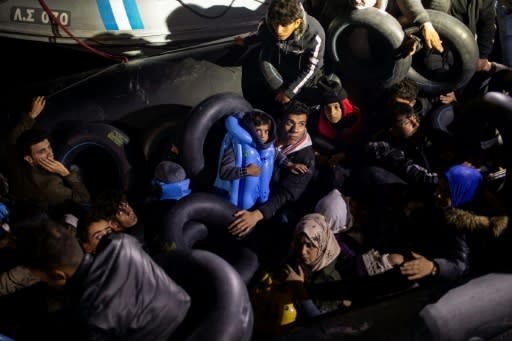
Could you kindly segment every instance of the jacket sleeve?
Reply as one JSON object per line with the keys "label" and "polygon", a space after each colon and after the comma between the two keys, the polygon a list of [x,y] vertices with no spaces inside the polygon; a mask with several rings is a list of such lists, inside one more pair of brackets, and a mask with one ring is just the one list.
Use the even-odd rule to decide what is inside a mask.
{"label": "jacket sleeve", "polygon": [[318,22],[311,17],[308,17],[310,28],[315,31],[306,43],[306,47],[302,56],[302,61],[301,68],[298,72],[297,78],[292,82],[283,88],[284,93],[290,98],[295,97],[307,83],[314,79],[316,73],[322,68],[325,49],[325,32]]}
{"label": "jacket sleeve", "polygon": [[429,15],[426,11],[421,1],[422,0],[396,0],[397,4],[404,16],[406,16],[409,21],[418,26],[423,24],[426,22],[430,21]]}
{"label": "jacket sleeve", "polygon": [[245,168],[237,167],[235,165],[235,157],[234,152],[232,147],[228,147],[224,152],[221,162],[219,171],[219,175],[221,179],[229,181],[242,178],[245,174]]}
{"label": "jacket sleeve", "polygon": [[28,114],[24,114],[21,119],[16,125],[10,133],[8,138],[9,144],[14,145],[16,144],[16,141],[19,136],[24,132],[30,129],[34,126],[35,122],[35,120],[31,118]]}
{"label": "jacket sleeve", "polygon": [[479,50],[479,55],[481,59],[487,59],[491,53],[493,48],[496,29],[496,25],[495,22],[496,18],[496,14],[495,1],[484,0],[480,0],[482,6],[479,10],[478,16],[478,20],[476,24],[476,28],[477,42]]}
{"label": "jacket sleeve", "polygon": [[22,266],[18,266],[13,268],[6,272],[0,274],[0,296],[11,294],[18,290],[32,285],[40,281],[28,268]]}
{"label": "jacket sleeve", "polygon": [[452,247],[448,248],[446,258],[436,258],[432,259],[438,268],[438,276],[440,279],[451,280],[455,280],[459,278],[468,271],[469,263],[469,247],[467,243],[465,234],[459,231],[451,231],[453,234],[446,237],[453,239]]}
{"label": "jacket sleeve", "polygon": [[67,186],[49,185],[47,189],[47,197],[52,199],[50,200],[56,204],[64,202],[70,200],[78,204],[83,204],[89,202],[90,198],[89,192],[83,183],[78,173],[74,172],[70,172],[70,174],[62,178],[64,183]]}
{"label": "jacket sleeve", "polygon": [[[280,177],[278,185],[271,188],[270,196],[267,202],[259,207],[258,208],[263,214],[264,219],[268,219],[275,215],[276,212],[284,205],[288,202],[295,201],[302,195],[312,178],[315,167],[313,150],[308,148],[310,152],[303,158],[289,160],[296,163],[301,163],[305,164],[309,167],[309,171],[303,174],[294,174],[287,169],[281,169],[277,171],[284,173],[282,177]],[[303,149],[298,152],[305,152]]]}

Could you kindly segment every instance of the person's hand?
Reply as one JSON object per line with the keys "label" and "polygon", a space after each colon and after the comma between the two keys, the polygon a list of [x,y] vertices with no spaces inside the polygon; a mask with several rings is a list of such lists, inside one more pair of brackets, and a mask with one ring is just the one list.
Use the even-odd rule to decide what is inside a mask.
{"label": "person's hand", "polygon": [[421,26],[421,30],[426,44],[429,49],[433,48],[439,52],[439,53],[443,53],[444,49],[442,45],[442,42],[437,32],[433,26],[431,22],[426,22]]}
{"label": "person's hand", "polygon": [[444,104],[450,104],[456,102],[457,100],[455,93],[453,91],[446,94],[442,95],[439,96],[439,100]]}
{"label": "person's hand", "polygon": [[252,176],[259,176],[261,172],[260,168],[255,164],[251,163],[246,168],[247,175]]}
{"label": "person's hand", "polygon": [[290,161],[289,168],[293,174],[304,174],[308,172],[309,171],[309,167],[307,165],[303,164],[299,164],[291,163]]}
{"label": "person's hand", "polygon": [[485,58],[482,59],[482,58],[478,60],[478,62],[476,70],[478,72],[487,72],[491,70],[492,63],[487,59]]}
{"label": "person's hand", "polygon": [[250,233],[259,221],[263,219],[263,214],[258,210],[252,211],[242,210],[234,213],[235,220],[228,226],[228,231],[233,235],[240,238],[245,236]]}
{"label": "person's hand", "polygon": [[60,162],[56,160],[52,159],[40,159],[40,163],[42,167],[51,173],[54,173],[64,177],[70,174],[69,170]]}
{"label": "person's hand", "polygon": [[411,35],[406,35],[400,47],[399,46],[400,51],[400,55],[403,57],[411,56],[415,53],[416,53],[418,45],[418,41]]}
{"label": "person's hand", "polygon": [[245,46],[245,36],[238,36],[234,38],[234,44],[238,46]]}
{"label": "person's hand", "polygon": [[403,275],[407,276],[408,280],[417,280],[429,276],[432,272],[434,267],[434,263],[423,256],[416,253],[412,252],[414,259],[409,261],[404,262],[400,267],[400,270]]}
{"label": "person's hand", "polygon": [[304,282],[304,273],[301,266],[299,264],[297,272],[290,265],[286,264],[285,267],[284,271],[286,276],[285,281],[293,281]]}
{"label": "person's hand", "polygon": [[44,96],[38,96],[34,98],[33,97],[31,109],[29,113],[29,115],[32,119],[36,119],[42,111],[44,109],[46,102],[46,100]]}
{"label": "person's hand", "polygon": [[397,266],[402,264],[404,262],[404,258],[403,255],[394,253],[392,253],[388,255],[388,259],[389,263],[393,266]]}
{"label": "person's hand", "polygon": [[283,92],[281,91],[275,96],[275,100],[280,103],[282,104],[286,104],[290,102],[291,99]]}

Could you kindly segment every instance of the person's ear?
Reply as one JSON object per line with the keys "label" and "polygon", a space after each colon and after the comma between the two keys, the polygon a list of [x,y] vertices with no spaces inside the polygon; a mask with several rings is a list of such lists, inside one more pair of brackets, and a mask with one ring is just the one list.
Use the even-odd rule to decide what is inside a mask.
{"label": "person's ear", "polygon": [[88,253],[94,254],[94,250],[90,243],[88,242],[84,242],[86,243],[82,243],[81,245],[84,251]]}
{"label": "person's ear", "polygon": [[[117,220],[113,219],[109,219],[108,222],[109,226],[111,227],[113,231],[122,231],[123,229],[123,228]],[[116,215],[117,217],[117,212]]]}
{"label": "person's ear", "polygon": [[29,163],[30,166],[33,166],[34,162],[33,158],[29,155],[27,155],[23,157],[24,160],[28,163]]}
{"label": "person's ear", "polygon": [[301,18],[297,18],[296,20],[295,18],[294,25],[295,29],[299,27],[302,23],[302,19]]}
{"label": "person's ear", "polygon": [[65,285],[67,281],[68,277],[67,273],[65,271],[58,269],[53,269],[51,273],[52,281],[54,286],[60,287]]}

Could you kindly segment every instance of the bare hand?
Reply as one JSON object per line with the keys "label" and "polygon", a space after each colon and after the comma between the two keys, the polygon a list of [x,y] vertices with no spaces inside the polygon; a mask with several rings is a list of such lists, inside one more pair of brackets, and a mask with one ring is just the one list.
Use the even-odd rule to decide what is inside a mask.
{"label": "bare hand", "polygon": [[245,36],[238,36],[234,38],[234,44],[240,46],[244,46],[245,44]]}
{"label": "bare hand", "polygon": [[405,262],[401,267],[400,265],[400,270],[403,275],[407,276],[408,280],[415,280],[423,278],[430,275],[434,267],[434,263],[423,256],[416,253],[412,252],[412,254],[415,259],[410,261]]}
{"label": "bare hand", "polygon": [[252,176],[259,176],[261,172],[260,168],[255,164],[249,164],[246,168],[247,175]]}
{"label": "bare hand", "polygon": [[443,104],[450,104],[457,101],[455,93],[453,91],[441,96],[440,94],[439,99]]}
{"label": "bare hand", "polygon": [[402,57],[412,56],[417,50],[418,42],[410,35],[406,35],[400,47],[400,49]]}
{"label": "bare hand", "polygon": [[30,113],[29,111],[29,115],[32,119],[36,119],[45,107],[46,100],[44,96],[36,96],[32,101],[32,105]]}
{"label": "bare hand", "polygon": [[40,159],[40,163],[42,167],[51,173],[54,173],[64,177],[70,174],[69,170],[60,162],[56,160],[52,159]]}
{"label": "bare hand", "polygon": [[241,210],[234,213],[235,220],[228,226],[228,231],[233,235],[239,237],[243,237],[252,231],[258,222],[263,219],[263,215],[260,210],[251,211]]}
{"label": "bare hand", "polygon": [[282,104],[286,104],[290,102],[291,99],[283,92],[279,92],[275,97],[275,100],[280,103]]}
{"label": "bare hand", "polygon": [[392,253],[388,255],[388,259],[389,263],[393,266],[401,265],[404,261],[404,259],[403,255],[399,254]]}
{"label": "bare hand", "polygon": [[291,163],[290,161],[288,168],[289,166],[289,168],[293,174],[304,174],[308,172],[309,171],[309,167],[307,165],[303,164],[299,164]]}
{"label": "bare hand", "polygon": [[286,264],[285,267],[285,271],[284,269],[286,276],[285,281],[295,281],[304,282],[304,273],[301,266],[298,266],[298,271],[296,272],[290,265]]}
{"label": "bare hand", "polygon": [[442,42],[437,32],[433,26],[431,22],[425,22],[421,27],[422,33],[427,46],[429,49],[433,48],[439,52],[439,53],[443,53],[444,49],[442,45]]}

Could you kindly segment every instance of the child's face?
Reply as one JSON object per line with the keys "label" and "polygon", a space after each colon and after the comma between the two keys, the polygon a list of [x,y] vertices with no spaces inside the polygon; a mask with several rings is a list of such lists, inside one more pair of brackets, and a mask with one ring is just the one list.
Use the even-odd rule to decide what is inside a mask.
{"label": "child's face", "polygon": [[268,124],[264,124],[255,127],[257,135],[258,135],[262,143],[267,143],[267,142],[269,138],[269,126]]}
{"label": "child's face", "polygon": [[324,105],[324,111],[325,115],[329,122],[333,123],[334,124],[338,123],[342,118],[343,116],[342,110],[339,102],[335,102]]}
{"label": "child's face", "polygon": [[417,131],[419,127],[419,122],[415,115],[408,117],[401,117],[391,129],[391,132],[393,135],[405,138],[409,138],[413,136]]}

